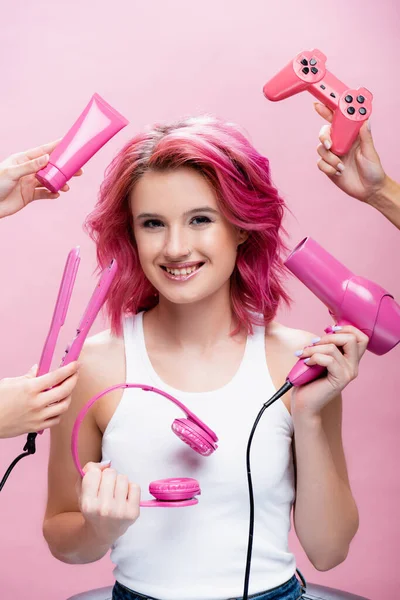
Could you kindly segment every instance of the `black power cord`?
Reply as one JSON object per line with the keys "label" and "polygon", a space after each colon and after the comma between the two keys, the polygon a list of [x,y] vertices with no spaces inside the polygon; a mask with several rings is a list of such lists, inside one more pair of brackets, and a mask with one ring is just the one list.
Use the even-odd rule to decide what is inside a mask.
{"label": "black power cord", "polygon": [[1,492],[11,472],[15,466],[23,457],[28,456],[35,453],[36,449],[35,440],[37,436],[37,433],[29,433],[27,437],[26,443],[23,449],[25,452],[16,457],[7,470],[3,478],[0,483],[0,492]]}
{"label": "black power cord", "polygon": [[[243,600],[248,600],[248,591],[250,574],[254,527],[254,498],[250,465],[250,455],[251,445],[256,428],[265,410],[294,386],[288,379],[279,390],[265,403],[263,405],[255,421],[249,437],[246,454],[246,463],[249,494],[250,508],[249,531],[248,544],[246,566],[243,596]],[[302,574],[297,570],[303,586],[305,590],[306,583]]]}

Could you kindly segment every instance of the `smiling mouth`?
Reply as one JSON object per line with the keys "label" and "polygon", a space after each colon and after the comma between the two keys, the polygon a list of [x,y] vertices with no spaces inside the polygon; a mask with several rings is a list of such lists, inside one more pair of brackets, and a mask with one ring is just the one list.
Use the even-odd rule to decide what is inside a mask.
{"label": "smiling mouth", "polygon": [[190,275],[200,269],[204,264],[204,262],[200,262],[197,264],[193,265],[189,267],[179,268],[174,268],[166,267],[162,265],[160,265],[162,269],[172,276],[179,277]]}

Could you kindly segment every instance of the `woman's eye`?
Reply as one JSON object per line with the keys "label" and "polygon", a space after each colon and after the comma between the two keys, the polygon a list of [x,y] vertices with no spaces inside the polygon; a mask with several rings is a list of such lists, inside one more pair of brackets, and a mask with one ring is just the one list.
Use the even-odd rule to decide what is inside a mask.
{"label": "woman's eye", "polygon": [[198,225],[206,224],[207,223],[211,223],[211,219],[209,217],[205,216],[196,216],[198,217],[194,217],[191,221],[191,224]]}
{"label": "woman's eye", "polygon": [[158,228],[162,226],[162,222],[158,220],[154,219],[150,219],[143,222],[143,227],[153,229]]}

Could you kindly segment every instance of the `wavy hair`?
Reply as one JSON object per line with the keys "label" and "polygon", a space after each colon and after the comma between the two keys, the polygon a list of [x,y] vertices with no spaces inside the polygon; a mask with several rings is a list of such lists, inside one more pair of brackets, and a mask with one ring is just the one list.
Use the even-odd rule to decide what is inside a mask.
{"label": "wavy hair", "polygon": [[282,239],[286,233],[282,223],[286,205],[271,180],[269,161],[257,151],[235,125],[210,116],[188,118],[172,124],[157,124],[130,140],[116,156],[106,170],[96,206],[85,221],[85,229],[96,244],[98,267],[103,269],[114,257],[118,264],[118,271],[111,288],[105,308],[114,334],[121,334],[121,317],[125,314],[135,314],[141,310],[148,310],[158,303],[157,291],[145,276],[140,264],[134,235],[130,205],[130,194],[137,181],[149,170],[166,170],[189,167],[201,172],[215,190],[220,211],[232,225],[249,233],[248,237],[239,247],[230,287],[231,304],[238,331],[242,326],[249,333],[253,332],[253,325],[268,324],[275,316],[281,300],[289,306],[290,299],[283,286],[285,270],[281,254],[288,249]]}

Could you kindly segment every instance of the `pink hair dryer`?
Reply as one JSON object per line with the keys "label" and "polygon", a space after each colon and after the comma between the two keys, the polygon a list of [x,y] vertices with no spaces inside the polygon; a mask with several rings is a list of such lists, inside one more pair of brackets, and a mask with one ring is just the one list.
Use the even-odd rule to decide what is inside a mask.
{"label": "pink hair dryer", "polygon": [[[389,292],[374,282],[353,273],[337,260],[310,237],[306,237],[294,249],[285,262],[286,267],[299,279],[326,305],[331,315],[339,325],[353,325],[366,334],[369,338],[368,349],[375,354],[382,355],[394,348],[400,342],[400,306]],[[325,369],[317,365],[308,367],[301,359],[293,368],[286,379],[295,386],[304,384],[318,377]]]}

